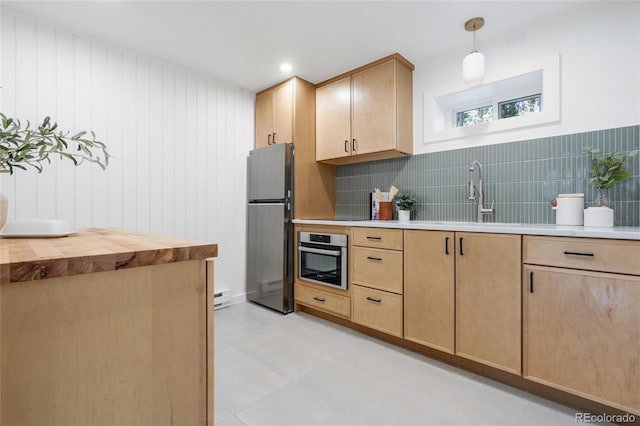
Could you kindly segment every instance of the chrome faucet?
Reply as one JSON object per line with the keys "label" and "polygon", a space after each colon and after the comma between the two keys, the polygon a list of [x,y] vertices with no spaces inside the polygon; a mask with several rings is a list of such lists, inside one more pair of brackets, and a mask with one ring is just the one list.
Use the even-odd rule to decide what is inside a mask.
{"label": "chrome faucet", "polygon": [[474,160],[468,170],[473,173],[477,166],[478,172],[478,180],[476,185],[473,179],[469,181],[468,188],[469,193],[468,200],[473,201],[477,201],[477,222],[482,223],[484,220],[484,215],[494,214],[494,202],[493,200],[490,208],[485,208],[483,204],[484,200],[482,173],[482,166],[480,162],[476,160]]}

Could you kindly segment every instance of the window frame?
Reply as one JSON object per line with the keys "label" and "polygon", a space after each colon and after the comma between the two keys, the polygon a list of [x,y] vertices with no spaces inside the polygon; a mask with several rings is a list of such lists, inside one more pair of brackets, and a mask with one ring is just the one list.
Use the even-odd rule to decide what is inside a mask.
{"label": "window frame", "polygon": [[[545,125],[560,121],[560,54],[555,54],[507,67],[497,67],[493,72],[489,71],[484,83],[470,87],[460,80],[449,86],[440,86],[424,93],[423,99],[424,113],[423,141],[425,145],[459,139],[521,129],[528,127]],[[526,114],[509,118],[510,120],[499,119],[470,126],[456,127],[455,112],[471,109],[493,99],[508,100],[524,97],[537,93],[541,93],[541,100],[544,104],[542,110],[535,114]],[[494,107],[494,115],[497,108],[497,101]]]}

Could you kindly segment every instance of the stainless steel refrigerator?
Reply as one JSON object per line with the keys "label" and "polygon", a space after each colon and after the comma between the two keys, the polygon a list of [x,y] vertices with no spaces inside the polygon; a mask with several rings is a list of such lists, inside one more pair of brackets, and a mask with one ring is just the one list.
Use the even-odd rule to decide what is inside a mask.
{"label": "stainless steel refrigerator", "polygon": [[278,144],[251,151],[248,158],[247,254],[246,289],[249,300],[285,314],[293,311],[293,169],[294,153],[293,144]]}

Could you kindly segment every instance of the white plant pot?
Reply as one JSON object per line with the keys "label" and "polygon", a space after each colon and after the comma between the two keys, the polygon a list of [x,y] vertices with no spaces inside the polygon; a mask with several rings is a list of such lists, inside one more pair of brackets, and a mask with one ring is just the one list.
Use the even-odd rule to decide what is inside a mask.
{"label": "white plant pot", "polygon": [[410,220],[410,210],[398,210],[398,221],[401,222],[409,222]]}
{"label": "white plant pot", "polygon": [[584,227],[606,227],[610,228],[614,227],[614,213],[613,209],[606,207],[590,207],[584,210]]}

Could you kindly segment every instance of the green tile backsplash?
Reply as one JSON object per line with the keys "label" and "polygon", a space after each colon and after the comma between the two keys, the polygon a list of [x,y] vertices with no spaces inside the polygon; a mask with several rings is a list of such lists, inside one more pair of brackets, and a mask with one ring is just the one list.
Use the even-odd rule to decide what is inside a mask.
{"label": "green tile backsplash", "polygon": [[[407,157],[338,166],[336,170],[336,220],[356,220],[369,219],[369,195],[377,187],[386,190],[392,185],[415,196],[420,201],[411,218],[422,220],[474,221],[476,217],[475,203],[467,200],[467,183],[472,178],[477,179],[477,172],[471,173],[469,167],[474,158],[482,163],[485,199],[485,205],[489,206],[495,199],[495,215],[485,217],[485,221],[527,223],[554,223],[555,219],[549,203],[558,193],[585,193],[585,206],[594,205],[598,192],[588,184],[588,157],[582,153],[584,146],[598,148],[603,152],[639,149],[640,125],[626,127],[477,147],[417,155]],[[626,163],[633,177],[609,191],[611,206],[615,211],[615,226],[638,226],[640,222],[640,161],[637,155]]]}

